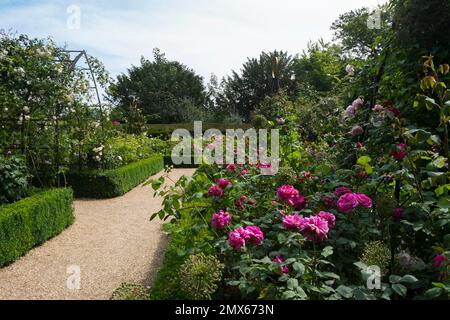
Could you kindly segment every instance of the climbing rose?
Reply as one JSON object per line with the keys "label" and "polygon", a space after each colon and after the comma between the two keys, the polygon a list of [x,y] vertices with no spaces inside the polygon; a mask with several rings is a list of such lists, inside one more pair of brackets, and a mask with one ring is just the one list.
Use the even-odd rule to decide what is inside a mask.
{"label": "climbing rose", "polygon": [[442,255],[439,255],[435,256],[434,260],[435,266],[436,268],[440,268],[442,263],[445,261],[448,261],[448,258],[444,255],[440,254]]}
{"label": "climbing rose", "polygon": [[221,198],[223,195],[223,191],[219,186],[215,185],[209,189],[208,194],[209,197],[216,196],[214,197]]}
{"label": "climbing rose", "polygon": [[261,245],[264,239],[264,235],[260,228],[256,226],[248,226],[244,229],[249,233],[250,237],[249,241],[254,244],[257,245]]}
{"label": "climbing rose", "polygon": [[340,197],[348,193],[352,193],[352,190],[347,187],[340,187],[335,190],[335,195],[339,197]]}
{"label": "climbing rose", "polygon": [[398,220],[402,220],[404,215],[404,209],[402,208],[396,208],[394,209],[392,214],[394,219]]}
{"label": "climbing rose", "polygon": [[236,169],[236,165],[234,164],[229,164],[226,168],[227,170],[232,171]]}
{"label": "climbing rose", "polygon": [[319,211],[318,217],[319,217],[327,221],[330,228],[332,228],[334,227],[336,222],[336,218],[335,215],[329,212],[321,211],[320,213]]}
{"label": "climbing rose", "polygon": [[[278,256],[272,261],[276,264],[281,264],[285,261],[279,256]],[[286,274],[289,273],[289,268],[286,266],[280,266],[280,268],[281,272]]]}
{"label": "climbing rose", "polygon": [[397,150],[392,152],[392,155],[397,161],[401,161],[405,158],[406,154],[406,145],[405,143],[401,143],[397,146]]}
{"label": "climbing rose", "polygon": [[293,214],[295,215],[286,216],[284,217],[283,222],[283,226],[288,230],[300,230],[303,221],[303,217],[298,215],[299,214]]}
{"label": "climbing rose", "polygon": [[372,208],[372,200],[367,195],[358,193],[354,195],[357,197],[357,198],[359,205],[366,208]]}
{"label": "climbing rose", "polygon": [[293,208],[298,211],[300,211],[306,208],[307,204],[307,201],[305,197],[301,195],[297,195],[292,199],[293,203]]}
{"label": "climbing rose", "polygon": [[212,226],[216,229],[222,229],[226,226],[230,225],[231,223],[231,217],[229,213],[225,211],[221,210],[220,211],[214,214],[212,218]]}
{"label": "climbing rose", "polygon": [[221,178],[221,179],[218,180],[218,186],[223,189],[224,189],[230,185],[231,185],[231,184],[230,180]]}
{"label": "climbing rose", "polygon": [[284,185],[277,190],[277,195],[278,199],[283,201],[289,205],[294,205],[295,201],[294,203],[295,198],[299,195],[299,191],[295,189],[292,185]]}
{"label": "climbing rose", "polygon": [[230,232],[229,236],[228,241],[231,247],[232,247],[236,250],[240,250],[242,247],[246,245],[246,240],[247,242],[250,238],[250,234],[243,228],[241,227],[237,229],[231,232]]}
{"label": "climbing rose", "polygon": [[347,193],[340,197],[338,201],[338,210],[344,213],[348,213],[352,211],[357,207],[359,203],[358,198],[355,194],[351,193]]}
{"label": "climbing rose", "polygon": [[322,241],[326,239],[329,231],[329,227],[328,222],[324,219],[318,216],[310,216],[312,217],[303,218],[301,225],[301,233],[305,236],[307,240],[314,241]]}

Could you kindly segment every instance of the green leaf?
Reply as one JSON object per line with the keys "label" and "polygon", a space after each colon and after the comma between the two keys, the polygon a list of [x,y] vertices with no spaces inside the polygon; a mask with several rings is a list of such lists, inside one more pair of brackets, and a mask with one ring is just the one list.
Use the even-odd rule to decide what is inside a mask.
{"label": "green leaf", "polygon": [[294,290],[295,289],[298,287],[298,280],[294,278],[290,278],[287,282],[287,285],[288,289]]}
{"label": "green leaf", "polygon": [[393,284],[398,283],[402,280],[402,277],[397,275],[391,275],[389,278],[389,282]]}
{"label": "green leaf", "polygon": [[353,289],[349,287],[341,285],[336,290],[339,294],[345,298],[350,299],[353,295]]}
{"label": "green leaf", "polygon": [[328,246],[326,247],[322,250],[322,251],[321,255],[326,258],[327,257],[332,255],[334,251],[333,252],[333,247],[329,246]]}
{"label": "green leaf", "polygon": [[418,281],[418,279],[411,275],[406,275],[401,278],[400,282],[409,284],[414,283]]}
{"label": "green leaf", "polygon": [[425,296],[428,298],[433,299],[440,297],[440,296],[443,292],[443,289],[438,287],[436,287],[431,289],[430,289],[425,292]]}
{"label": "green leaf", "polygon": [[407,292],[407,288],[403,285],[398,283],[396,283],[392,285],[392,289],[399,295],[403,297],[405,297]]}
{"label": "green leaf", "polygon": [[372,160],[369,156],[363,156],[358,159],[357,163],[362,166],[366,166],[369,165]]}
{"label": "green leaf", "polygon": [[304,274],[305,270],[305,266],[301,263],[299,262],[295,262],[292,266],[295,271],[296,271],[299,276],[300,274],[300,276]]}

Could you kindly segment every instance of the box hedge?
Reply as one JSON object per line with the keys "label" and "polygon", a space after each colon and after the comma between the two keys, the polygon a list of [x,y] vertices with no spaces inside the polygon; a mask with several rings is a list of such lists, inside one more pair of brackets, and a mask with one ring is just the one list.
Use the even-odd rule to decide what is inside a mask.
{"label": "box hedge", "polygon": [[103,199],[116,197],[124,194],[164,168],[164,161],[162,155],[157,155],[116,169],[108,170],[95,170],[80,172],[71,172],[66,175],[67,182],[73,189],[76,197],[81,198],[92,198]]}
{"label": "box hedge", "polygon": [[35,246],[43,243],[47,240],[63,231],[67,227],[73,223],[74,219],[72,203],[73,201],[73,193],[71,189],[66,188],[64,189],[53,189],[39,192],[29,197],[14,203],[0,207],[0,267],[7,265],[26,253]]}

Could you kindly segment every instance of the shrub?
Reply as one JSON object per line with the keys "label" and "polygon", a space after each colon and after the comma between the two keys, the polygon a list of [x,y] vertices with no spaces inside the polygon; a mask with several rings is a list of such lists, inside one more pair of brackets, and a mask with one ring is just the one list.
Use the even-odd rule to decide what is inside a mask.
{"label": "shrub", "polygon": [[12,202],[20,199],[24,194],[28,186],[28,178],[27,169],[25,163],[23,159],[15,156],[9,157],[5,157],[0,155],[0,204]]}
{"label": "shrub", "polygon": [[116,197],[124,194],[144,181],[150,176],[160,171],[164,166],[163,158],[159,155],[133,163],[116,169],[106,170],[96,170],[81,172],[72,172],[67,175],[67,182],[73,188],[76,197],[95,198],[103,199]]}
{"label": "shrub", "polygon": [[122,283],[113,293],[111,299],[112,300],[149,300],[149,294],[148,290],[144,286],[140,284],[130,283]]}
{"label": "shrub", "polygon": [[71,189],[52,189],[47,191],[43,191],[15,203],[4,206],[0,208],[0,267],[10,263],[14,261],[35,246],[41,244],[50,238],[58,234],[74,221],[72,204],[73,198],[73,193]]}

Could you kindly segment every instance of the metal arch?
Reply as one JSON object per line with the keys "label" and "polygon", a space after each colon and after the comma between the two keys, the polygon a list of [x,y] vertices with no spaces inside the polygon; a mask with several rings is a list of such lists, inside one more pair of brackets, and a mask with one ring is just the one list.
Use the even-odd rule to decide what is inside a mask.
{"label": "metal arch", "polygon": [[90,89],[94,89],[96,94],[98,109],[99,107],[101,117],[100,122],[103,131],[104,127],[104,114],[103,105],[100,98],[100,94],[98,88],[97,81],[93,72],[91,63],[85,50],[63,50],[60,52],[70,53],[68,54],[74,53],[78,55],[72,60],[69,60],[70,64],[69,71],[70,73],[74,71],[78,62],[79,62],[81,58],[84,58],[88,68],[84,68],[81,70],[85,71],[89,71],[90,76],[94,85],[94,87],[90,87]]}

